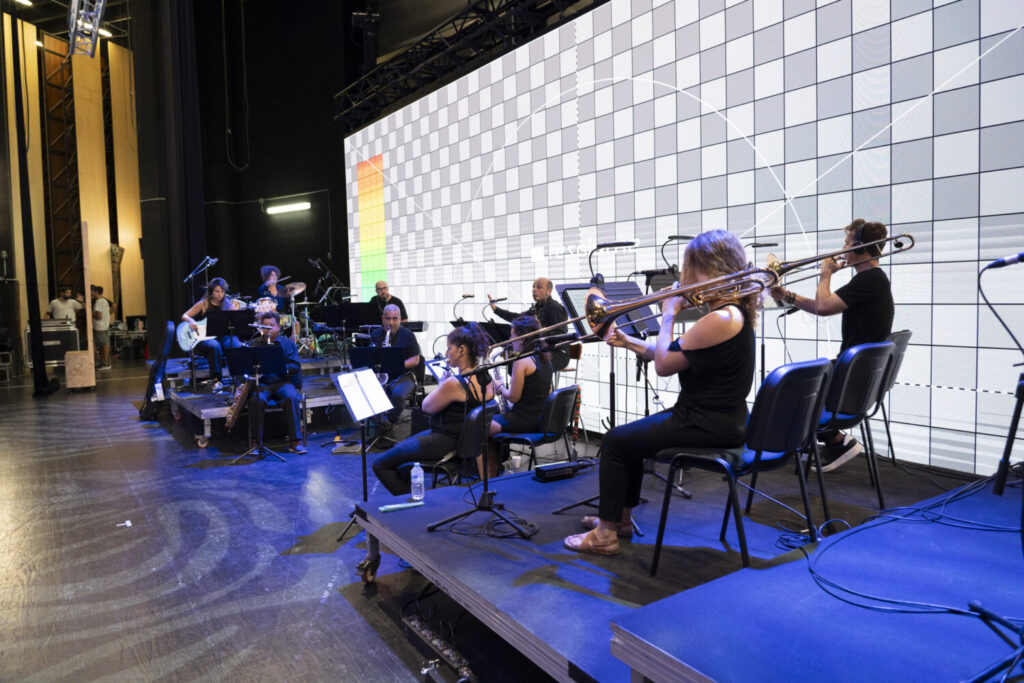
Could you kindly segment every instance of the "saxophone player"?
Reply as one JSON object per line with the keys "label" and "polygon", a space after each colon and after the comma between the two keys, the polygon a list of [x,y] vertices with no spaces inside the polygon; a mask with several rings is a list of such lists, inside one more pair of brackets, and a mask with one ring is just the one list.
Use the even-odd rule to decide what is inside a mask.
{"label": "saxophone player", "polygon": [[263,431],[265,410],[268,402],[271,398],[280,404],[284,412],[290,442],[289,453],[302,454],[307,452],[301,441],[300,409],[302,381],[301,366],[296,346],[289,338],[281,336],[280,317],[276,311],[267,311],[259,315],[257,322],[260,326],[260,336],[249,345],[277,344],[282,347],[286,359],[287,377],[262,375],[260,384],[254,387],[248,402],[250,432],[258,442],[262,442],[261,436]]}
{"label": "saxophone player", "polygon": [[415,389],[416,383],[413,372],[421,361],[419,345],[414,333],[401,325],[401,310],[396,304],[389,304],[384,307],[382,317],[382,327],[370,333],[372,342],[376,346],[404,348],[404,362],[405,372],[396,378],[390,378],[385,388],[394,408],[388,413],[387,422],[383,427],[385,432],[398,420],[405,407],[408,396]]}

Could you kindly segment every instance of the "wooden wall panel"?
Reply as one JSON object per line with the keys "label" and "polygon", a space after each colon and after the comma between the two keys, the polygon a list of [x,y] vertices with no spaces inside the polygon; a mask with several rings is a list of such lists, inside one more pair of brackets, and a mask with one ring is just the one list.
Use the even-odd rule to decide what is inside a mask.
{"label": "wooden wall panel", "polygon": [[122,301],[124,316],[145,314],[144,265],[140,254],[141,220],[138,154],[135,103],[133,85],[133,64],[131,52],[110,42],[108,50],[114,147],[118,233],[119,244],[124,250],[121,266]]}
{"label": "wooden wall panel", "polygon": [[[39,107],[39,79],[36,41],[38,33],[33,25],[18,21],[20,28],[23,99],[26,107],[27,155],[36,268],[39,287],[37,304],[44,316],[48,306],[49,298],[43,184],[43,146],[41,136],[41,119]],[[21,327],[16,336],[23,341],[23,332],[28,319],[28,303],[25,288],[25,256],[22,235],[22,210],[14,102],[12,38],[11,16],[3,14],[4,63],[7,89],[6,93],[10,168],[12,190],[13,256],[21,299],[19,306]]]}
{"label": "wooden wall panel", "polygon": [[72,66],[75,107],[75,119],[81,215],[82,223],[90,225],[87,240],[89,283],[104,287],[104,294],[109,298],[112,291],[112,270],[110,252],[110,235],[103,120],[101,59],[76,54],[72,59]]}

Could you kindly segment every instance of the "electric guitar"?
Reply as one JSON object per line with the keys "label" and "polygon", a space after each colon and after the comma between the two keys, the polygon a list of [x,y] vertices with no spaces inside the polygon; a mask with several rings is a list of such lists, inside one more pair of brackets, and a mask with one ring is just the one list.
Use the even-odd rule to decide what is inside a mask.
{"label": "electric guitar", "polygon": [[204,340],[212,338],[206,335],[207,325],[207,320],[196,321],[197,331],[193,331],[188,322],[181,322],[176,329],[176,335],[179,345],[183,351],[189,352],[197,345]]}

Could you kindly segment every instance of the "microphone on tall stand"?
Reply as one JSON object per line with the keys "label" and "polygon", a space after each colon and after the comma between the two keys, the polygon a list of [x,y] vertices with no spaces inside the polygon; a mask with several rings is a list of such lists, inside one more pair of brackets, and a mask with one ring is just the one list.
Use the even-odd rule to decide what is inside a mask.
{"label": "microphone on tall stand", "polygon": [[1020,262],[1024,259],[1024,252],[1022,252],[1017,254],[994,260],[985,267],[986,269],[993,268],[1000,268]]}

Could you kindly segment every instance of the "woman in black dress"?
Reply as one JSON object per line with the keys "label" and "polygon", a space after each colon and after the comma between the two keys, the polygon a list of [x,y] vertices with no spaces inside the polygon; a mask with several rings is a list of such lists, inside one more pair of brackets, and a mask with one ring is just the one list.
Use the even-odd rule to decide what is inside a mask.
{"label": "woman in black dress", "polygon": [[[672,446],[716,447],[732,448],[744,444],[747,415],[746,399],[752,384],[755,361],[754,329],[759,294],[712,303],[712,310],[692,325],[677,339],[673,338],[674,319],[684,302],[677,296],[664,301],[660,332],[654,344],[628,336],[613,328],[607,343],[630,350],[653,362],[658,376],[678,374],[681,388],[675,407],[611,430],[604,436],[599,467],[600,514],[583,518],[583,526],[591,531],[566,537],[563,544],[571,550],[607,555],[619,553],[619,538],[632,537],[632,508],[639,504],[645,458]],[[747,259],[739,239],[722,229],[700,234],[686,246],[682,285],[695,284],[746,269]]]}
{"label": "woman in black dress", "polygon": [[374,461],[373,471],[382,484],[394,495],[402,495],[410,492],[409,472],[414,462],[436,462],[455,448],[465,417],[474,409],[495,396],[487,372],[476,372],[476,367],[485,356],[488,346],[488,337],[476,323],[471,322],[453,330],[448,334],[446,359],[450,368],[457,370],[458,376],[446,375],[435,389],[423,401],[422,410],[431,416],[429,429],[411,436],[394,446]]}

